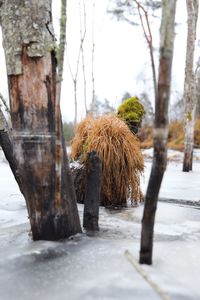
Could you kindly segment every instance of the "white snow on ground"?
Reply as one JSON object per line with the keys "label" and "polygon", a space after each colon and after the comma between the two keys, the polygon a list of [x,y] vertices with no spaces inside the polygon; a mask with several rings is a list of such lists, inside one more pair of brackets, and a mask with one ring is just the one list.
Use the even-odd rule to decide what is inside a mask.
{"label": "white snow on ground", "polygon": [[[183,152],[178,151],[170,149],[167,150],[168,161],[175,161],[182,162],[183,160],[183,156],[184,156]],[[143,149],[142,152],[146,160],[151,160],[153,156],[153,148],[149,148],[151,149]],[[193,153],[193,157],[194,161],[200,161],[200,149],[194,149]]]}
{"label": "white snow on ground", "polygon": [[[49,242],[43,241],[33,242],[29,233],[29,226],[25,204],[7,163],[5,161],[2,151],[0,151],[0,300],[31,300],[35,299],[52,300],[77,300],[81,299],[85,300],[101,299],[105,300],[118,299],[154,300],[161,299],[129,262],[124,254],[127,249],[138,261],[143,205],[134,208],[124,209],[120,211],[112,211],[102,208],[100,210],[100,232],[94,236],[79,235],[65,242]],[[154,251],[153,256],[153,266],[141,266],[145,271],[168,295],[169,299],[173,300],[200,299],[199,279],[200,269],[199,255],[200,243],[200,206],[192,207],[191,202],[198,204],[200,197],[200,163],[194,162],[194,171],[185,174],[181,170],[182,164],[178,162],[169,162],[161,189],[160,198],[165,199],[177,199],[181,204],[176,204],[164,202],[159,202],[156,218]],[[146,164],[145,175],[142,181],[142,189],[145,191],[151,166],[150,160]],[[181,200],[190,200],[190,206],[182,205]],[[83,206],[79,205],[80,217],[83,212]]]}

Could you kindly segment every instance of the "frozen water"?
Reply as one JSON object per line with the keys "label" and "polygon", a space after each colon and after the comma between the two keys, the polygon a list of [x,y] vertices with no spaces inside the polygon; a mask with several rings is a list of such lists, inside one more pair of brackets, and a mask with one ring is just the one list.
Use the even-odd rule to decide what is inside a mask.
{"label": "frozen water", "polygon": [[[67,299],[71,300],[116,299],[156,300],[160,298],[129,262],[124,254],[127,249],[138,261],[141,229],[141,221],[143,210],[143,205],[119,211],[100,208],[100,232],[92,236],[88,236],[84,233],[62,242],[50,242],[44,241],[32,242],[30,234],[25,203],[16,184],[11,172],[0,151],[0,270],[0,300],[32,300],[39,299],[48,300],[55,299],[61,300]],[[193,172],[187,173],[181,172],[181,163],[170,162],[167,169],[162,186],[160,197],[164,200],[158,203],[158,208],[156,218],[153,266],[142,266],[148,276],[160,286],[168,295],[169,299],[181,300],[200,299],[199,281],[200,267],[199,257],[200,239],[200,211],[198,206],[192,207],[193,203],[198,204],[200,192],[199,184],[200,178],[200,163],[195,163]],[[151,164],[146,162],[145,178],[142,182],[142,188],[145,192]],[[178,203],[168,203],[168,199],[178,200]],[[80,217],[83,213],[83,206],[79,205]],[[185,205],[186,201],[190,201],[190,206]]]}
{"label": "frozen water", "polygon": [[[169,199],[192,202],[196,202],[200,204],[200,162],[193,163],[193,171],[187,172],[182,172],[182,164],[175,162],[170,162],[167,166],[167,170],[164,175],[159,196],[159,198]],[[141,184],[143,192],[145,193],[147,186],[151,168],[151,162],[147,161],[145,164],[145,176],[141,180]]]}

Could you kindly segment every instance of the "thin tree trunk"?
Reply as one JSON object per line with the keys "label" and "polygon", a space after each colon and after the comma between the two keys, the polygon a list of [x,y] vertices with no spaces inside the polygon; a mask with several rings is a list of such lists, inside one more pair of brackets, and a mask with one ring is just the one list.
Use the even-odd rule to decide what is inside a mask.
{"label": "thin tree trunk", "polygon": [[[81,48],[82,64],[82,71],[83,75],[84,93],[84,103],[86,115],[86,117],[88,113],[87,104],[87,84],[86,80],[85,65],[85,58],[84,47],[83,43]],[[85,1],[83,0],[83,23],[82,25],[81,10],[81,4],[79,1],[79,5],[80,23],[80,36],[84,38],[85,40],[86,32],[86,10]],[[83,30],[82,28],[83,26]]]}
{"label": "thin tree trunk", "polygon": [[154,223],[158,197],[161,184],[167,163],[167,154],[166,145],[168,134],[168,106],[170,94],[171,75],[171,71],[173,54],[174,32],[176,0],[163,0],[162,5],[162,17],[160,35],[160,56],[159,67],[158,88],[155,111],[154,140],[154,154],[152,167],[146,195],[145,198],[145,203],[142,224],[142,230],[140,252],[140,263],[145,264],[152,264],[153,238]]}
{"label": "thin tree trunk", "polygon": [[98,231],[99,229],[98,221],[99,219],[100,194],[101,190],[102,165],[101,161],[99,157],[95,151],[94,151],[90,153],[89,152],[87,157],[86,172],[86,187],[84,205],[83,226],[86,230],[94,231]]}
{"label": "thin tree trunk", "polygon": [[5,118],[1,109],[0,107],[0,145],[8,162],[16,181],[18,181],[17,182],[22,193],[24,194],[24,192],[22,189],[22,179],[19,173],[18,169],[18,165],[15,157],[13,151],[13,145],[11,136],[6,119]]}
{"label": "thin tree trunk", "polygon": [[196,105],[195,80],[194,69],[193,71],[194,65],[194,57],[196,34],[196,28],[198,16],[198,12],[199,0],[186,0],[188,17],[188,27],[187,38],[186,61],[185,71],[184,94],[184,101],[185,109],[184,107],[185,113],[185,145],[184,149],[183,172],[189,172],[192,168],[193,154],[194,134],[195,112]]}
{"label": "thin tree trunk", "polygon": [[66,40],[66,30],[67,12],[66,14],[67,8],[67,4],[66,0],[62,0],[61,3],[60,26],[60,37],[59,46],[57,52],[57,77],[56,92],[55,115],[55,119],[56,141],[56,166],[55,183],[56,189],[55,193],[56,201],[61,203],[62,191],[62,162],[60,158],[61,156],[62,158],[62,151],[66,152],[66,146],[62,147],[62,137],[64,137],[62,130],[62,120],[60,108],[61,92],[61,86],[63,78],[64,57]]}
{"label": "thin tree trunk", "polygon": [[[62,140],[59,136],[59,143],[61,146],[60,156],[56,155],[57,148],[56,145],[58,141],[56,125],[57,120],[56,115],[59,110],[56,100],[56,70],[55,43],[51,20],[51,0],[46,0],[31,2],[27,1],[9,0],[3,2],[1,8],[1,21],[4,47],[6,58],[13,132],[13,147],[15,156],[18,163],[18,168],[22,181],[21,186],[24,193],[30,221],[33,239],[56,240],[69,237],[71,235],[81,231],[74,191],[69,171],[66,167],[67,161],[66,151]],[[58,186],[57,188],[56,171],[58,165],[61,166],[61,196],[57,197]]]}
{"label": "thin tree trunk", "polygon": [[92,104],[91,106],[93,110],[95,106],[96,97],[95,99],[95,84],[94,69],[94,65],[95,49],[94,33],[95,27],[94,29],[95,25],[95,1],[93,1],[93,7],[92,24],[92,66],[91,70],[92,82]]}
{"label": "thin tree trunk", "polygon": [[[147,12],[141,4],[136,0],[135,1],[137,5],[140,19],[140,20],[145,38],[148,45],[150,55],[152,72],[153,81],[154,91],[155,100],[156,102],[157,92],[157,84],[156,73],[154,57],[153,52],[153,42],[152,35]],[[144,24],[142,15],[141,10],[144,14],[145,18],[145,24]],[[145,25],[146,23],[146,27]]]}
{"label": "thin tree trunk", "polygon": [[[75,110],[74,119],[74,126],[78,125],[77,124],[78,116],[78,110],[77,93],[77,83],[79,68],[80,59],[83,49],[83,44],[85,39],[86,33],[86,27],[83,32],[80,30],[81,35],[80,39],[81,37],[79,48],[77,60],[76,65],[76,69],[73,75],[72,69],[68,60],[69,70],[73,81],[74,89],[74,106]],[[79,8],[80,6],[80,0],[79,2]],[[84,10],[85,8],[85,3],[84,5]]]}

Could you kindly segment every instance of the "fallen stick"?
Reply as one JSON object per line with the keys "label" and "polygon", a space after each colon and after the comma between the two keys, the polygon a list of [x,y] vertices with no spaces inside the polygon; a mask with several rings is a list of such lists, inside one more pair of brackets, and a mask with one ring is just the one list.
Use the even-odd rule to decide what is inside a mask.
{"label": "fallen stick", "polygon": [[164,291],[151,279],[140,265],[130,253],[127,249],[125,252],[125,255],[129,262],[133,265],[136,270],[143,278],[153,289],[161,298],[163,300],[170,300],[169,296],[167,295],[165,291]]}

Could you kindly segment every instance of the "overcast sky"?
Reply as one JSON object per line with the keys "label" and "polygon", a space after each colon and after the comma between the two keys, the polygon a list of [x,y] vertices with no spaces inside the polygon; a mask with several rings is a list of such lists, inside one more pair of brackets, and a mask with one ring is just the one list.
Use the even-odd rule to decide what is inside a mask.
{"label": "overcast sky", "polygon": [[[108,5],[109,0],[100,0],[96,1],[95,8],[92,8],[92,0],[85,0],[86,6],[86,17],[87,23],[86,38],[84,44],[85,48],[85,62],[87,85],[87,98],[88,106],[92,99],[91,70],[92,44],[92,28],[94,28],[95,56],[94,66],[95,78],[95,89],[98,99],[103,101],[106,97],[115,108],[119,104],[124,93],[128,92],[134,95],[138,95],[144,91],[148,94],[154,105],[150,62],[148,49],[140,26],[134,27],[125,22],[118,22],[110,15],[105,13]],[[80,21],[78,0],[68,0],[67,41],[67,48],[64,69],[64,78],[62,88],[62,93],[61,106],[63,119],[67,121],[72,121],[74,117],[74,100],[73,83],[69,68],[69,64],[74,75],[75,72],[80,42]],[[184,71],[186,32],[186,9],[184,0],[179,0],[177,4],[176,31],[174,60],[173,65],[173,81],[171,102],[175,101],[178,94],[182,93],[184,75]],[[83,92],[83,86],[82,65],[80,61],[79,69],[78,86],[78,108],[79,120],[85,116]],[[6,76],[3,50],[0,46],[1,79],[0,82],[0,92],[7,97]],[[153,38],[154,40],[156,65],[158,62],[159,36],[160,20],[158,17],[152,26]],[[53,12],[55,32],[58,36],[59,28],[59,22],[60,8],[58,0],[53,0]],[[94,27],[92,24],[94,18]]]}

